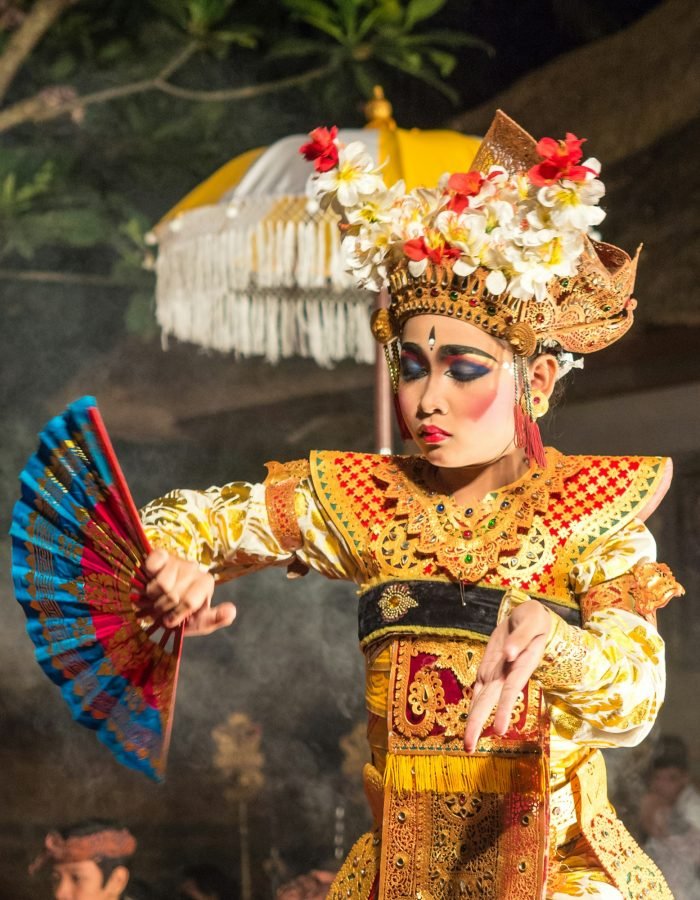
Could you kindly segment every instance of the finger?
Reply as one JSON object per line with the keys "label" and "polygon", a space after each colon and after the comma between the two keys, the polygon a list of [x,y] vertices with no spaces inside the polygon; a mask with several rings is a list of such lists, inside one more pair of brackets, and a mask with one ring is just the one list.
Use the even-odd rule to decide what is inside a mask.
{"label": "finger", "polygon": [[523,619],[517,623],[504,642],[504,656],[510,662],[515,661],[531,644],[536,638],[544,634],[542,621],[533,617]]}
{"label": "finger", "polygon": [[147,574],[154,576],[158,574],[170,557],[165,550],[159,549],[155,549],[148,554],[144,561],[144,568]]}
{"label": "finger", "polygon": [[522,651],[538,636],[548,634],[551,624],[551,617],[545,608],[537,600],[531,600],[514,610],[509,619],[510,625],[509,634],[504,643],[504,649],[506,657],[509,661],[515,660]]}
{"label": "finger", "polygon": [[214,607],[202,608],[187,621],[184,632],[186,636],[197,636],[206,635],[222,628],[230,626],[235,619],[237,611],[235,606],[231,603],[226,602]]}
{"label": "finger", "polygon": [[152,612],[156,617],[160,617],[180,606],[191,589],[202,577],[202,573],[197,569],[189,566],[185,567],[178,564],[176,568],[175,577],[171,587],[160,596],[152,605]]}
{"label": "finger", "polygon": [[471,706],[464,737],[464,745],[467,752],[474,752],[485,724],[498,701],[503,685],[499,682],[492,682],[485,686]]}
{"label": "finger", "polygon": [[501,693],[497,707],[493,725],[494,731],[502,736],[508,729],[515,704],[539,664],[546,641],[545,636],[535,639],[513,664]]}
{"label": "finger", "polygon": [[163,595],[167,595],[171,593],[177,581],[178,573],[180,569],[179,560],[169,557],[165,563],[148,583],[145,590],[146,596],[152,600],[155,600]]}
{"label": "finger", "polygon": [[167,627],[175,627],[195,613],[204,606],[208,606],[213,592],[214,582],[212,577],[205,573],[199,573],[189,584],[183,592],[181,598],[175,607],[169,611],[164,620]]}

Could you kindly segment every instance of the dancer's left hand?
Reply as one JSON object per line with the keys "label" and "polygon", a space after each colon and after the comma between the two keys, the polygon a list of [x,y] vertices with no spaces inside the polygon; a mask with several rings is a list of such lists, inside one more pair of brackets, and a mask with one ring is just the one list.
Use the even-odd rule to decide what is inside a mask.
{"label": "dancer's left hand", "polygon": [[465,749],[469,752],[474,751],[486,722],[494,709],[496,710],[493,725],[496,734],[503,735],[508,727],[512,711],[518,696],[541,661],[549,634],[552,620],[546,608],[538,601],[530,599],[518,606],[494,630],[489,640],[476,677],[464,740]]}

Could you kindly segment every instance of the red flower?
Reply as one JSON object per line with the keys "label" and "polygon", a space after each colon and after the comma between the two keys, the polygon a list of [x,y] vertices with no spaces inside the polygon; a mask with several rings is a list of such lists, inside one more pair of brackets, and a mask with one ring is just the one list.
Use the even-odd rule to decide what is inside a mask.
{"label": "red flower", "polygon": [[461,214],[465,208],[469,208],[469,197],[477,195],[481,189],[484,179],[479,171],[471,171],[467,173],[456,173],[451,175],[446,186],[448,190],[454,193],[448,204],[447,208]]}
{"label": "red flower", "polygon": [[584,182],[588,174],[595,171],[588,167],[578,165],[583,155],[581,148],[586,139],[579,139],[572,133],[567,133],[565,140],[555,140],[551,138],[543,138],[537,144],[537,150],[543,161],[530,169],[528,175],[531,183],[537,186],[551,185],[562,179],[578,182]]}
{"label": "red flower", "polygon": [[309,135],[311,141],[301,146],[299,152],[308,160],[313,162],[317,172],[326,172],[338,165],[338,150],[335,141],[339,130],[335,125],[330,128],[320,127],[311,131]]}
{"label": "red flower", "polygon": [[461,251],[448,245],[441,243],[431,246],[427,243],[424,237],[420,237],[405,242],[403,246],[404,252],[409,259],[416,261],[421,261],[427,257],[433,264],[439,264],[445,259],[452,259],[457,258],[461,255]]}

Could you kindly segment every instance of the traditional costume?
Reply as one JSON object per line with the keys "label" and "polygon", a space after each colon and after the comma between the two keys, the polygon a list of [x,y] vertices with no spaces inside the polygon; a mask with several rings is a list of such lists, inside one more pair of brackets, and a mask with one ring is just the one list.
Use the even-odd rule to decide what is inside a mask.
{"label": "traditional costume", "polygon": [[[354,847],[332,887],[329,897],[438,900],[465,897],[519,900],[547,897],[671,898],[662,876],[629,835],[608,802],[602,747],[635,745],[649,732],[664,696],[664,646],[655,626],[655,610],[682,591],[666,567],[655,562],[655,544],[643,523],[662,498],[672,477],[670,460],[661,458],[568,456],[541,446],[535,420],[539,401],[526,380],[526,358],[537,352],[584,353],[609,345],[630,327],[634,302],[630,300],[636,260],[587,236],[602,191],[595,159],[578,166],[580,141],[536,142],[499,113],[468,176],[453,176],[436,192],[389,192],[355,145],[339,148],[333,132],[315,133],[305,153],[317,161],[316,194],[344,209],[348,260],[359,282],[375,287],[388,278],[392,304],[374,318],[373,332],[385,346],[395,388],[398,344],[403,322],[412,315],[437,314],[462,319],[509,343],[513,350],[517,437],[532,461],[526,474],[467,508],[430,489],[430,463],[422,457],[322,452],[289,464],[270,463],[265,482],[170,493],[142,510],[143,523],[151,544],[204,564],[223,581],[272,564],[354,581],[359,587],[359,636],[367,664],[366,699],[372,763],[365,768],[365,786],[376,825]],[[537,598],[552,614],[544,659],[517,701],[505,736],[487,726],[474,753],[465,752],[463,738],[473,685],[488,637],[501,619],[527,598]],[[362,177],[347,178],[353,165]]]}

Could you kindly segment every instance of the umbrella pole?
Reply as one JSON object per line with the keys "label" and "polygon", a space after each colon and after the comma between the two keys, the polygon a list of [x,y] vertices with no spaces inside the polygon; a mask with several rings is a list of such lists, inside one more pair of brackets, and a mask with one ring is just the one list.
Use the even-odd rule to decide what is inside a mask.
{"label": "umbrella pole", "polygon": [[[375,393],[374,416],[375,443],[376,451],[380,454],[392,454],[392,392],[389,373],[384,354],[383,346],[377,342],[375,356]],[[387,289],[383,288],[377,296],[376,309],[389,307],[389,294]]]}

